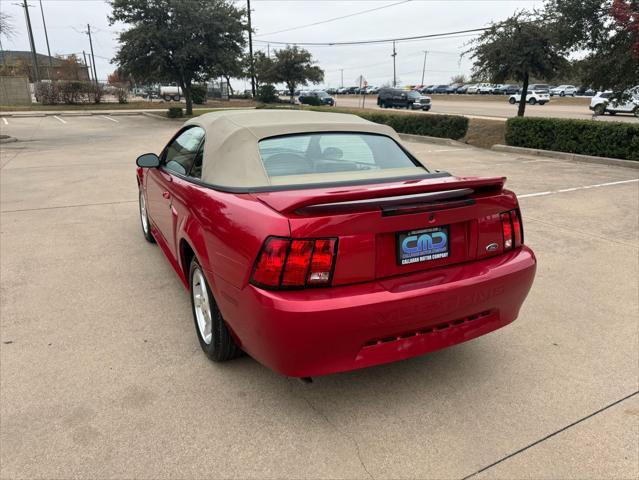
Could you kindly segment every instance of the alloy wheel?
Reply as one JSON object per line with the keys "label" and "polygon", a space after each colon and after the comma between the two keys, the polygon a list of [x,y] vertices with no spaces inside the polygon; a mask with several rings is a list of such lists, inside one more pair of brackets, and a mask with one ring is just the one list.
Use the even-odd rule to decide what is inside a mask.
{"label": "alloy wheel", "polygon": [[192,291],[195,313],[198,327],[201,338],[208,345],[212,342],[212,312],[207,288],[205,280],[201,270],[197,268],[193,271],[192,282]]}

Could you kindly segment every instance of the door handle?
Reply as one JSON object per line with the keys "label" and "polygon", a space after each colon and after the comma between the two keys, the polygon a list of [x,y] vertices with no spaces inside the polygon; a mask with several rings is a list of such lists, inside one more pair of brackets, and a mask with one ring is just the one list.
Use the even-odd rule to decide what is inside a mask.
{"label": "door handle", "polygon": [[164,191],[162,194],[163,198],[166,199],[170,199],[171,196],[169,192],[168,191]]}

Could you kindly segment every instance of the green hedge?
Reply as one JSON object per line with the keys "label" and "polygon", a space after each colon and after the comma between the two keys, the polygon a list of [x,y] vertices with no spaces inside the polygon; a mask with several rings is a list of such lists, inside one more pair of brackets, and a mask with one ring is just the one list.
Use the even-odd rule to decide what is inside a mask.
{"label": "green hedge", "polygon": [[547,118],[510,118],[506,123],[506,144],[514,146],[541,149],[596,156],[608,157],[631,160],[639,160],[639,125],[629,123]]}
{"label": "green hedge", "polygon": [[348,113],[357,115],[367,120],[377,123],[388,125],[399,133],[431,136],[458,140],[465,136],[467,132],[469,122],[468,118],[462,116],[446,115],[432,115],[420,113],[416,114],[395,112],[379,112],[372,110],[368,111],[364,110],[329,107],[304,107],[304,109],[309,110],[339,113]]}

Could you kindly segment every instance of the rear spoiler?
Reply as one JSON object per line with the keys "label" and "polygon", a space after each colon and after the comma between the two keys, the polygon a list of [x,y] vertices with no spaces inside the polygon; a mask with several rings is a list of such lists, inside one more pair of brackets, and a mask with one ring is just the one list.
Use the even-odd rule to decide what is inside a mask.
{"label": "rear spoiler", "polygon": [[457,177],[451,176],[442,178],[414,180],[336,188],[310,188],[305,190],[253,193],[256,198],[280,213],[295,213],[303,215],[331,212],[341,213],[379,208],[386,209],[401,205],[411,205],[445,201],[462,198],[483,192],[497,193],[502,191],[506,177]]}

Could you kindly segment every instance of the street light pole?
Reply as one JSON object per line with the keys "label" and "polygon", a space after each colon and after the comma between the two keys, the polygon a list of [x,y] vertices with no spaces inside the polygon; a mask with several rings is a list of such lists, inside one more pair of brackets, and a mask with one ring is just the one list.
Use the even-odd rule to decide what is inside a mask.
{"label": "street light pole", "polygon": [[27,0],[23,0],[23,6],[25,13],[26,20],[30,45],[32,55],[34,70],[34,82],[39,82],[40,78],[37,57],[32,29],[30,19],[27,2]]}
{"label": "street light pole", "polygon": [[342,89],[344,87],[343,76],[344,69],[340,69],[341,75],[341,81],[340,85]]}
{"label": "street light pole", "polygon": [[396,54],[397,56],[396,49],[396,43],[397,42],[393,41],[393,52],[391,56],[393,57],[393,87],[396,87],[397,82],[396,81]]}
{"label": "street light pole", "polygon": [[90,26],[90,24],[87,24],[87,32],[89,39],[90,42],[91,56],[93,67],[93,71],[95,83],[98,84],[98,80],[96,67],[95,62],[95,57],[93,49],[91,33]]}
{"label": "street light pole", "polygon": [[422,87],[424,85],[425,75],[426,60],[428,51],[424,51],[424,58],[422,76],[421,83]]}
{"label": "street light pole", "polygon": [[249,61],[250,65],[249,66],[250,70],[252,94],[254,98],[256,95],[255,76],[254,63],[253,52],[252,37],[251,14],[250,0],[247,0],[247,8],[248,24],[249,46]]}
{"label": "street light pole", "polygon": [[52,80],[51,73],[53,69],[51,53],[49,43],[47,30],[44,13],[43,10],[42,0],[39,0],[42,18],[47,49],[48,55],[48,64],[49,62],[48,74],[49,80]]}

